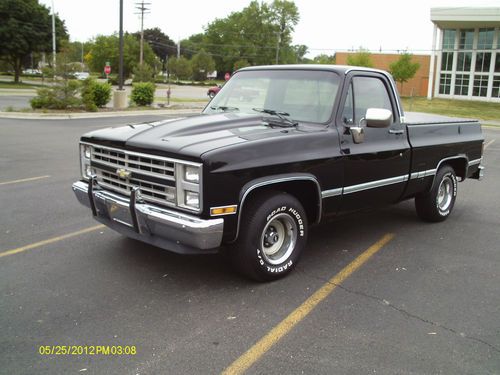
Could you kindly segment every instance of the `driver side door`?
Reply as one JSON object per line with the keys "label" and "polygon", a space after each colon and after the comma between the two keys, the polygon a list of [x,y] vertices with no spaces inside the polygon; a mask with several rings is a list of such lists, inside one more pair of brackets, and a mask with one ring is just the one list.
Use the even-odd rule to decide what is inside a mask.
{"label": "driver side door", "polygon": [[[348,76],[348,85],[344,90],[344,101],[340,103],[342,109],[336,119],[337,126],[341,135],[341,151],[344,161],[344,184],[341,207],[341,211],[347,211],[396,202],[401,197],[407,184],[410,165],[411,150],[407,139],[406,128],[402,123],[395,98],[392,84],[385,75],[374,72],[351,72]],[[366,127],[364,119],[368,108],[378,108],[390,110],[392,114],[392,122],[388,127],[380,128]],[[364,132],[364,140],[360,143],[355,143],[349,127],[362,125]]]}

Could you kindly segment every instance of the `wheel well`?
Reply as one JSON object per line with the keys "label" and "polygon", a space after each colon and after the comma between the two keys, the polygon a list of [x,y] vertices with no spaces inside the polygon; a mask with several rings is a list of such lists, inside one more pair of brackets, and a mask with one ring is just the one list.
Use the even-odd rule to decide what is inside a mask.
{"label": "wheel well", "polygon": [[312,181],[306,180],[299,180],[295,181],[291,181],[270,184],[252,190],[248,195],[240,208],[240,212],[241,214],[248,202],[254,199],[264,192],[273,191],[280,192],[284,192],[294,196],[302,205],[307,215],[308,223],[315,223],[320,221],[321,209],[321,193],[318,189],[317,184]]}
{"label": "wheel well", "polygon": [[454,170],[456,175],[460,177],[463,181],[466,177],[467,169],[468,165],[467,160],[466,158],[457,158],[455,159],[450,159],[443,162],[440,166],[441,167],[445,165],[447,165],[451,166]]}

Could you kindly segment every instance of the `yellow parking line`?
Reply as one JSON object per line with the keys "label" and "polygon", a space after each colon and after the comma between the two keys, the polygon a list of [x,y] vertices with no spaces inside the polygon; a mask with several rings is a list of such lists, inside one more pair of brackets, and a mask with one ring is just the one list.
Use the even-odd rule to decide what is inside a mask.
{"label": "yellow parking line", "polygon": [[300,322],[321,302],[333,292],[335,288],[345,280],[388,243],[393,239],[394,235],[389,233],[385,235],[378,241],[370,247],[326,283],[290,314],[227,368],[223,371],[222,375],[231,375],[242,374],[264,355],[269,349],[287,334]]}
{"label": "yellow parking line", "polygon": [[0,258],[3,257],[23,252],[32,249],[57,242],[66,239],[105,228],[104,224],[95,226],[84,229],[74,232],[59,236],[48,239],[38,242],[27,245],[17,248],[0,252]]}
{"label": "yellow parking line", "polygon": [[6,185],[24,182],[34,181],[36,180],[48,178],[51,176],[49,175],[43,175],[45,176],[40,176],[22,179],[15,180],[3,182],[0,182],[0,186],[2,185]]}
{"label": "yellow parking line", "polygon": [[492,144],[495,142],[495,139],[493,139],[490,141],[486,144],[485,143],[484,150],[485,150]]}

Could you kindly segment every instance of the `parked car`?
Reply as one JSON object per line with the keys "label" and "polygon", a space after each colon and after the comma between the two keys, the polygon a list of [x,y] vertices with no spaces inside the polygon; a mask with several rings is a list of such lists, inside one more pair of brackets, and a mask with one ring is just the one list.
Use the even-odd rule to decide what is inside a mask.
{"label": "parked car", "polygon": [[72,75],[78,80],[84,80],[90,77],[90,74],[87,72],[76,72]]}
{"label": "parked car", "polygon": [[210,87],[207,92],[207,94],[212,100],[216,95],[219,91],[220,91],[223,86],[224,85],[215,85],[217,86]]}
{"label": "parked car", "polygon": [[[237,71],[199,116],[93,131],[82,136],[80,144],[81,179],[73,184],[73,190],[81,203],[88,207],[96,220],[127,236],[177,253],[188,254],[217,252],[222,244],[241,273],[257,280],[273,280],[285,276],[295,267],[306,246],[310,224],[320,223],[324,217],[414,198],[417,216],[426,221],[441,222],[450,216],[456,201],[459,181],[467,178],[480,179],[483,175],[482,159],[484,138],[478,121],[428,115],[404,113],[392,78],[387,72],[367,68],[320,65],[295,65],[245,68]],[[254,91],[256,95],[241,96],[242,88]]]}
{"label": "parked car", "polygon": [[28,75],[40,75],[42,74],[41,70],[37,69],[25,69],[24,71],[23,69],[23,74]]}

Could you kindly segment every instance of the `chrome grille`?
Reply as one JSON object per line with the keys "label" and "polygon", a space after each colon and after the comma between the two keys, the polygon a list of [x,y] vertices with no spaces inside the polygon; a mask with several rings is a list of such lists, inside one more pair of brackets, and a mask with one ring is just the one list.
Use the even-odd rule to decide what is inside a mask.
{"label": "chrome grille", "polygon": [[[140,188],[141,198],[145,201],[173,206],[176,202],[175,173],[175,162],[165,158],[95,145],[91,145],[91,163],[93,170],[97,177],[98,185],[108,190],[116,192],[130,197],[131,189],[136,186]],[[119,169],[130,173],[129,177],[123,177],[118,174]]]}

